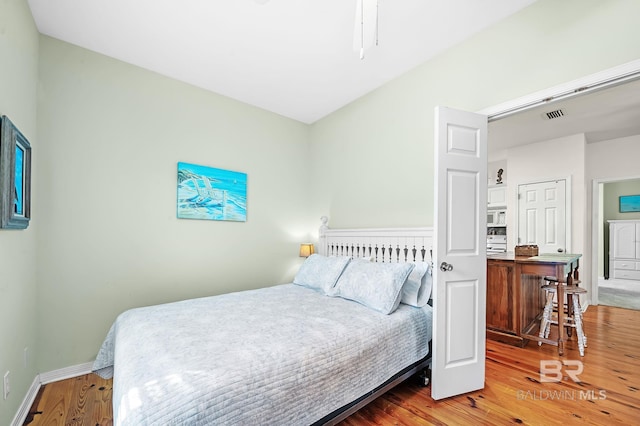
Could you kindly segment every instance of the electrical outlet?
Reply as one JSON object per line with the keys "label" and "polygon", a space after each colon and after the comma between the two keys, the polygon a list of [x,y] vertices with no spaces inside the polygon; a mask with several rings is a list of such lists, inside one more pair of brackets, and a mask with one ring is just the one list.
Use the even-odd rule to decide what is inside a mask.
{"label": "electrical outlet", "polygon": [[4,385],[4,397],[5,401],[7,399],[10,392],[10,382],[9,377],[10,373],[11,372],[7,371],[4,376],[4,381],[3,379]]}
{"label": "electrical outlet", "polygon": [[29,349],[30,348],[26,347],[24,349],[24,367],[27,368],[28,368],[29,364]]}

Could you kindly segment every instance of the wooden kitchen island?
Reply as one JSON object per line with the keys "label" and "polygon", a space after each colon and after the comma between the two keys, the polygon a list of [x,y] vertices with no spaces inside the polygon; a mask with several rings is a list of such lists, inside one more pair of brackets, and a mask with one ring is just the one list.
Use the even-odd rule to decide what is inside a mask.
{"label": "wooden kitchen island", "polygon": [[[578,278],[578,260],[582,255],[562,254],[543,254],[534,257],[524,256],[516,256],[512,253],[487,254],[487,313],[486,318],[487,338],[522,347],[531,339],[537,340],[536,334],[541,314],[545,305],[544,294],[541,288],[543,276],[548,275]],[[561,355],[563,351],[564,335],[561,335],[557,343]]]}

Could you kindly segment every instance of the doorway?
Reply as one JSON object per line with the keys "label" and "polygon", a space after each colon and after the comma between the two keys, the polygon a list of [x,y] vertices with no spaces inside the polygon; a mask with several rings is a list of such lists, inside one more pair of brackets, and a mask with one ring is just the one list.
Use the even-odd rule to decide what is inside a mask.
{"label": "doorway", "polygon": [[[551,141],[567,135],[583,134],[585,143],[616,139],[640,134],[640,127],[624,125],[622,121],[603,120],[607,116],[594,114],[594,111],[585,111],[584,106],[577,103],[579,99],[589,99],[591,109],[595,104],[599,107],[613,106],[619,107],[622,102],[640,98],[634,95],[640,88],[640,59],[595,74],[492,107],[478,111],[489,116],[489,159],[492,164],[506,163],[508,150],[516,146],[522,146],[541,141]],[[577,175],[576,188],[566,194],[568,198],[574,198],[578,200],[574,214],[568,213],[566,217],[574,219],[569,231],[573,228],[573,242],[571,251],[583,253],[583,259],[581,263],[583,285],[589,290],[587,304],[592,300],[597,304],[597,261],[598,257],[597,246],[599,242],[597,223],[594,217],[597,211],[589,203],[595,200],[588,191],[586,203],[582,204],[580,198],[586,195],[580,189],[584,176],[586,186],[595,179],[587,172],[583,175]],[[508,203],[513,221],[517,221],[516,208],[515,187]],[[546,114],[560,105],[573,100],[572,107],[554,114]],[[595,124],[602,122],[612,126],[615,131],[598,131]],[[630,118],[624,113],[608,114],[620,120]],[[585,118],[580,122],[579,116],[585,117],[586,112],[590,113],[591,121]],[[616,101],[611,100],[610,93],[616,93],[618,97]],[[510,238],[510,248],[517,242],[517,238]],[[636,111],[636,107],[628,107],[622,111]],[[497,135],[501,135],[500,142],[494,144]],[[509,173],[510,164],[505,168],[505,174]],[[514,184],[523,181],[514,177]],[[584,123],[582,128],[576,128],[578,123]],[[565,120],[550,117],[564,116]],[[521,169],[515,165],[513,171]],[[571,241],[572,237],[568,237],[566,241]]]}
{"label": "doorway", "polygon": [[[632,193],[640,193],[640,176],[625,178],[599,179],[593,180],[592,195],[593,224],[592,229],[593,271],[593,275],[597,278],[594,284],[592,298],[593,303],[638,310],[640,309],[640,292],[636,281],[620,280],[612,279],[609,267],[609,244],[610,238],[608,230],[608,220],[640,219],[640,213],[620,213],[615,207],[619,196]],[[614,208],[604,208],[608,205]]]}

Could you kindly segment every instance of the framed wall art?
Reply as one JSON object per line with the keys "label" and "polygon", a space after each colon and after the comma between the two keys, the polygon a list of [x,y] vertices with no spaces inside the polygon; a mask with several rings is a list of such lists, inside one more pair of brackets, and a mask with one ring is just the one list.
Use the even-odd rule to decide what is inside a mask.
{"label": "framed wall art", "polygon": [[24,229],[28,227],[31,215],[31,147],[28,141],[6,116],[2,116],[0,126],[0,228],[9,229]]}
{"label": "framed wall art", "polygon": [[619,197],[619,212],[623,213],[630,212],[640,212],[640,195],[627,195]]}
{"label": "framed wall art", "polygon": [[177,180],[177,217],[184,219],[195,219],[246,222],[247,178],[245,173],[180,162],[179,161]]}

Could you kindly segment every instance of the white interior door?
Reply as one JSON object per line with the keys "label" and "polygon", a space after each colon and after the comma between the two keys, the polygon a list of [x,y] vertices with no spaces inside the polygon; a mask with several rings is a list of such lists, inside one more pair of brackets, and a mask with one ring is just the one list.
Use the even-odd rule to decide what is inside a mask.
{"label": "white interior door", "polygon": [[437,107],[435,128],[435,220],[434,245],[435,249],[432,384],[431,396],[436,400],[483,388],[485,376],[486,266],[487,144],[487,116],[441,107]]}
{"label": "white interior door", "polygon": [[539,253],[568,252],[566,219],[567,215],[566,180],[562,179],[552,181],[540,182],[518,186],[518,245],[531,244],[539,245]]}

